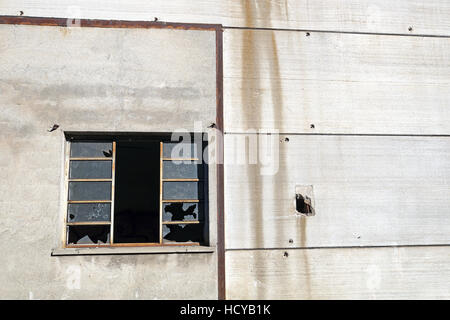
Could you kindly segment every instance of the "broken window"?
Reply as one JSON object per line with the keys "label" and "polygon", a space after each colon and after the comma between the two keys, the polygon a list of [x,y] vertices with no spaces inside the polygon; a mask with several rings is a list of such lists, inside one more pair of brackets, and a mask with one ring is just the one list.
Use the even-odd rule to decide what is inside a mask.
{"label": "broken window", "polygon": [[142,245],[199,245],[207,242],[207,160],[202,158],[206,147],[206,142],[171,142],[170,135],[158,136],[140,136],[125,135],[106,137],[105,142],[96,137],[71,136],[67,161],[68,169],[67,177],[68,181],[66,228],[66,246],[109,246]]}

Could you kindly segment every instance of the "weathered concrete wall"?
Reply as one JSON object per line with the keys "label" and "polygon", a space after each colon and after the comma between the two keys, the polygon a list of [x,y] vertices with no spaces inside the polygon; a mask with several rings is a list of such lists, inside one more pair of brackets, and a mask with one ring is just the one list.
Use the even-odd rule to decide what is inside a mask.
{"label": "weathered concrete wall", "polygon": [[[224,32],[224,112],[226,160],[246,153],[229,142],[249,129],[263,129],[280,133],[278,170],[276,176],[260,176],[260,165],[225,165],[226,278],[228,298],[449,298],[448,209],[450,188],[448,143],[449,125],[449,71],[450,2],[445,0],[348,0],[280,0],[270,1],[248,0],[160,1],[130,0],[125,4],[112,1],[51,0],[11,1],[0,1],[0,14],[35,16],[105,19],[150,20],[157,16],[160,21],[224,24]],[[134,107],[147,101],[129,92],[121,77],[115,76],[111,90],[101,72],[109,74],[107,53],[90,77],[100,77],[101,87],[86,88],[86,70],[78,69],[93,58],[96,42],[86,46],[81,39],[79,49],[88,54],[64,67],[73,69],[65,74],[45,66],[35,80],[42,85],[74,73],[85,77],[78,88],[62,87],[48,91],[27,90],[25,83],[19,89],[48,105],[28,110],[11,84],[3,82],[2,89],[14,103],[5,105],[2,146],[8,157],[0,155],[0,164],[9,170],[2,170],[1,198],[5,225],[25,225],[30,221],[24,212],[34,213],[33,245],[43,247],[39,251],[26,247],[31,229],[2,232],[2,240],[13,239],[20,243],[6,250],[17,264],[25,261],[16,254],[22,250],[40,262],[54,236],[45,227],[57,223],[57,202],[41,202],[50,192],[59,193],[60,155],[50,150],[62,137],[42,131],[39,138],[30,145],[28,137],[54,123],[53,116],[66,127],[70,127],[72,114],[59,111],[58,104],[84,111],[73,128],[122,128],[122,123],[133,122],[136,131],[170,127],[165,121],[150,124],[141,119],[152,116]],[[26,77],[29,68],[42,63],[34,54],[46,39],[47,35],[31,48],[27,42],[13,54],[3,55],[15,63],[0,63],[1,76],[9,81]],[[56,265],[65,261],[81,264],[86,271],[90,261],[126,260],[126,257],[66,257],[58,259],[48,257],[47,279],[55,279],[54,270],[60,270],[60,292],[54,286],[48,289],[48,295],[67,291],[73,297],[84,292],[66,289],[74,281],[65,273],[70,264]],[[294,191],[297,184],[313,184],[317,212],[313,217],[299,217],[294,211]],[[30,283],[40,284],[33,271],[27,279],[28,265],[17,272],[10,270],[7,283],[20,280],[24,289],[16,294],[25,297]],[[186,274],[183,284],[207,273],[208,297],[216,297],[214,276],[196,259],[199,273]],[[155,261],[169,260],[168,265],[177,264],[173,256],[138,256],[137,260],[153,261],[139,275],[151,275],[159,265]],[[90,101],[99,104],[107,100],[102,109],[112,108],[121,116],[112,123],[110,114],[92,113]],[[104,275],[117,276],[117,266],[91,275],[99,283]],[[113,60],[125,48],[112,40],[110,44]],[[195,119],[200,113],[196,107],[178,118]],[[149,297],[159,293],[151,285],[167,284],[156,280],[148,285]],[[177,256],[183,265],[193,266],[191,256]],[[159,92],[161,102],[170,101],[171,92]],[[206,264],[216,264],[215,255],[205,255]],[[43,220],[41,212],[52,212],[51,219]],[[79,93],[62,96],[66,88]],[[176,89],[176,94],[189,96],[189,92]],[[40,39],[38,31],[26,41]],[[2,262],[13,270],[16,266],[10,261]],[[103,92],[103,100],[91,97]],[[32,110],[40,110],[39,122]],[[8,33],[7,37],[14,43],[16,37]],[[188,289],[178,283],[175,288]],[[194,105],[187,100],[185,108]],[[39,53],[44,57],[50,49]]]}
{"label": "weathered concrete wall", "polygon": [[[211,31],[197,31],[150,29],[123,29],[71,28],[0,25],[0,235],[1,251],[0,298],[39,299],[86,299],[97,298],[144,299],[162,298],[183,299],[187,298],[212,299],[217,298],[217,259],[215,253],[100,256],[50,256],[53,248],[61,247],[61,239],[63,216],[62,207],[64,138],[63,131],[84,131],[169,132],[179,128],[194,130],[194,121],[202,121],[204,130],[216,118],[216,68],[215,33]],[[210,166],[210,227],[211,245],[216,246],[215,166]],[[61,128],[51,133],[46,130],[58,123]]]}

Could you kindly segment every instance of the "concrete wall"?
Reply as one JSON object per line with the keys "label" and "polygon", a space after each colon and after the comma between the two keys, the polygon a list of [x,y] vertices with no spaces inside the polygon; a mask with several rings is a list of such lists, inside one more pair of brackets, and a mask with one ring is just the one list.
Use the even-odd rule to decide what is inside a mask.
{"label": "concrete wall", "polygon": [[[217,259],[215,253],[76,256],[51,256],[52,249],[61,247],[61,236],[63,229],[63,179],[64,131],[151,132],[169,132],[181,128],[194,131],[195,120],[202,123],[199,130],[204,130],[216,118],[216,69],[215,32],[189,30],[72,28],[1,25],[0,30],[0,222],[0,243],[4,244],[1,251],[0,298],[25,299],[89,299],[93,298],[148,299],[160,298],[183,299],[187,298],[212,299],[217,298]],[[210,222],[211,247],[216,243],[215,166],[210,166]],[[59,123],[60,128],[52,133],[46,130]]]}
{"label": "concrete wall", "polygon": [[[128,2],[69,0],[21,0],[0,2],[0,14],[34,16],[137,20],[152,20],[224,24],[224,120],[225,132],[225,190],[226,280],[227,298],[339,299],[346,298],[449,298],[450,264],[449,244],[450,172],[449,143],[450,125],[449,65],[450,5],[448,1],[390,0],[295,0],[261,1],[252,0],[158,1],[133,0]],[[100,274],[98,259],[106,262],[114,257],[73,257],[61,258],[47,257],[50,240],[36,241],[41,237],[57,237],[43,228],[57,223],[56,202],[41,202],[42,195],[61,190],[55,183],[62,155],[49,151],[60,137],[39,132],[47,138],[21,148],[9,141],[29,141],[25,132],[52,126],[57,103],[41,107],[39,122],[13,89],[1,89],[9,94],[1,117],[9,117],[6,125],[2,119],[2,150],[19,155],[13,165],[0,156],[0,164],[9,170],[2,170],[3,190],[0,200],[11,226],[28,224],[24,212],[51,212],[53,219],[44,224],[41,214],[32,215],[41,229],[34,240],[42,249],[27,249],[38,260],[47,259],[49,276],[59,269],[61,291],[49,287],[48,296],[55,292],[84,293],[64,287],[71,281],[66,267],[55,267],[64,261],[82,262],[82,277],[88,276],[89,259],[97,259],[92,278],[100,282],[105,275],[125,277],[117,270],[127,262],[120,262]],[[260,176],[261,165],[231,164],[231,159],[247,155],[247,151],[233,142],[262,128],[278,136],[275,141],[280,155],[276,175]],[[16,40],[1,43],[1,59],[15,59],[15,63],[0,63],[2,79],[26,79],[26,69],[43,62],[32,53],[50,38],[48,34],[32,48],[28,43],[36,37],[28,36],[24,49],[8,54],[3,54]],[[140,116],[152,117],[153,112],[133,113],[140,100],[115,98],[111,89],[102,98],[123,101],[114,105],[122,116],[117,121],[119,129],[126,118],[134,116],[137,131],[151,128]],[[316,216],[302,217],[294,211],[296,185],[313,185]],[[181,265],[197,263],[204,268],[180,278],[189,281],[200,279],[206,264],[216,265],[216,256],[161,256],[136,256],[135,260],[182,259]],[[20,272],[10,271],[6,283],[23,282],[16,296],[26,297],[31,283],[40,284],[33,272],[27,279],[23,267]],[[10,258],[3,265],[24,261],[16,252],[22,253],[28,229],[22,236],[0,233],[18,243],[7,250]],[[83,119],[75,127],[88,128],[90,123],[110,117],[101,113],[91,118],[86,105],[79,104],[76,109],[84,108]],[[57,77],[48,62],[37,81],[43,85]],[[211,299],[216,297],[214,274],[208,270],[208,291],[200,291]],[[151,263],[141,272],[131,266],[130,275],[148,278],[155,270]],[[84,97],[60,96],[59,102],[70,106],[73,100],[89,99],[89,91],[80,91]],[[159,293],[151,284],[160,286],[166,282],[156,281],[145,287],[151,297]],[[26,187],[26,178],[48,185],[44,188]],[[89,50],[88,37],[82,40],[79,50]],[[32,97],[43,99],[52,92],[37,93],[32,91]],[[41,165],[30,163],[29,158],[45,157]],[[76,73],[83,63],[66,63]],[[103,58],[96,70],[101,71],[107,60]],[[42,170],[49,161],[53,161],[52,169]],[[198,116],[196,107],[191,110],[193,119]],[[22,203],[10,202],[9,198],[20,199]],[[134,298],[131,290],[123,296]],[[34,197],[34,202],[23,202],[27,198]],[[93,286],[91,295],[99,296]],[[188,290],[186,286],[176,285],[181,290]],[[27,166],[33,172],[21,172]],[[167,263],[175,268],[176,260]],[[199,72],[196,76],[213,76]],[[10,190],[11,181],[18,186]]]}

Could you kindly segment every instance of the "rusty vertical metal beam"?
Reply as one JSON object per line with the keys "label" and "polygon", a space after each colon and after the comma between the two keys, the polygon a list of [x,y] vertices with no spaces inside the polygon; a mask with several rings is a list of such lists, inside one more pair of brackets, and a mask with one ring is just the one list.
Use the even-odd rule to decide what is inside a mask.
{"label": "rusty vertical metal beam", "polygon": [[218,266],[218,300],[226,300],[225,266],[225,237],[224,214],[224,152],[223,135],[224,131],[223,118],[223,29],[219,27],[216,31],[216,54],[217,58],[216,63],[216,118],[217,137],[216,139],[217,149],[217,244]]}

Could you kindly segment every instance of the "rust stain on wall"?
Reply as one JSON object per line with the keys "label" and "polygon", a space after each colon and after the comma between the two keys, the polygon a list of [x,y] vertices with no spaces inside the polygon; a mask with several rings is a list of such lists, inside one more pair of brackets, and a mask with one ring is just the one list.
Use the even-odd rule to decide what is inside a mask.
{"label": "rust stain on wall", "polygon": [[[241,97],[242,107],[254,111],[241,113],[246,119],[245,123],[253,123],[256,130],[262,128],[263,120],[269,120],[276,124],[280,124],[283,118],[284,107],[283,102],[283,89],[280,82],[281,74],[276,31],[242,30],[241,57],[242,61],[241,74],[242,80]],[[252,245],[257,247],[264,244],[264,221],[271,221],[273,213],[264,210],[264,189],[274,190],[274,199],[285,199],[288,195],[283,194],[282,188],[277,187],[275,178],[261,176],[260,172],[261,166],[258,161],[258,165],[249,165],[247,180],[250,184],[246,190],[252,200],[248,206],[253,218],[255,236]],[[282,5],[271,5],[273,3],[242,0],[241,4],[245,17],[245,25],[255,26],[257,21],[264,20],[264,25],[270,25],[272,12],[278,17],[287,16],[287,4],[285,9]],[[270,88],[272,109],[263,110],[261,96],[254,93],[262,87],[261,77],[270,78]],[[286,162],[284,157],[288,143],[279,143],[279,169],[277,176],[286,178],[287,174]],[[305,287],[299,288],[307,297],[311,298],[309,274],[310,270],[306,249],[303,256],[304,273],[307,280]],[[288,242],[289,238],[294,236],[285,233],[280,224],[275,223],[270,227],[274,228],[277,243]],[[255,299],[263,299],[271,296],[270,287],[264,286],[257,286]],[[263,266],[265,262],[261,255],[255,253],[252,263],[251,270],[264,270]],[[302,218],[300,222],[300,228],[301,247],[306,247],[306,219]],[[257,283],[262,283],[261,275],[254,271],[253,280]],[[260,74],[263,66],[268,66],[269,75]],[[293,262],[286,260],[288,264]],[[284,258],[281,254],[280,259]]]}
{"label": "rust stain on wall", "polygon": [[[242,63],[241,78],[243,79],[241,93],[242,107],[252,109],[252,105],[260,106],[261,102],[259,95],[253,95],[253,90],[259,86],[259,56],[255,54],[256,48],[256,43],[254,31],[249,30],[243,30],[241,49],[242,47],[241,56]],[[262,210],[261,201],[253,201],[262,198],[262,191],[259,187],[254,190],[248,187],[247,193],[252,195],[252,200],[249,208],[252,213],[258,213],[256,219],[260,221]],[[250,1],[242,0],[243,10],[245,17],[245,25],[251,25],[254,20],[254,9]],[[255,186],[260,186],[262,182],[259,173],[259,165],[249,165],[247,181],[255,181]],[[257,227],[255,230],[255,245],[263,241],[262,229]],[[260,112],[254,112],[251,119],[246,119],[255,123],[255,126],[259,126],[261,121]],[[258,270],[258,267],[265,262],[256,254],[251,264],[257,267],[250,270]],[[258,286],[256,299],[264,299],[264,290]],[[259,283],[258,274],[256,273],[253,280]],[[250,113],[243,112],[244,117]],[[245,152],[248,153],[247,147]]]}
{"label": "rust stain on wall", "polygon": [[[306,281],[305,282],[305,286],[304,290],[303,290],[307,299],[312,299],[311,288],[310,267],[308,259],[308,250],[304,249],[302,249],[302,254],[304,265],[304,272]],[[307,218],[305,217],[300,217],[300,245],[302,248],[306,248],[307,244],[306,229],[307,231]]]}

